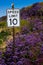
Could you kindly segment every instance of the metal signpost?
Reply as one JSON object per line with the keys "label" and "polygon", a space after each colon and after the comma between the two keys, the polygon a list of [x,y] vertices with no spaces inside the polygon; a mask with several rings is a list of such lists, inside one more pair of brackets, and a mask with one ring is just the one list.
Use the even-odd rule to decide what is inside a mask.
{"label": "metal signpost", "polygon": [[15,28],[13,27],[19,27],[20,25],[20,10],[18,9],[14,9],[14,4],[12,4],[12,9],[8,9],[7,12],[7,25],[8,27],[12,27],[13,33],[13,51],[15,47]]}

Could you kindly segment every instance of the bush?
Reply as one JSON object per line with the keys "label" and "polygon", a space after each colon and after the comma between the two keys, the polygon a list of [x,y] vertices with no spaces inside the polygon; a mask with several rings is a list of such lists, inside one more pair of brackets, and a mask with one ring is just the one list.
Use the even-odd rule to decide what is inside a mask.
{"label": "bush", "polygon": [[2,40],[0,38],[0,44],[2,44]]}

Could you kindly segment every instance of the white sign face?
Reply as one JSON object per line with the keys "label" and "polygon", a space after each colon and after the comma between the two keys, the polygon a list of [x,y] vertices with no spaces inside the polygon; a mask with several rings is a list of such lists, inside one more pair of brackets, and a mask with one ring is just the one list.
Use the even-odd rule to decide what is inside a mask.
{"label": "white sign face", "polygon": [[12,26],[16,27],[20,26],[20,13],[19,9],[8,9],[7,12],[7,23],[8,27],[14,27]]}

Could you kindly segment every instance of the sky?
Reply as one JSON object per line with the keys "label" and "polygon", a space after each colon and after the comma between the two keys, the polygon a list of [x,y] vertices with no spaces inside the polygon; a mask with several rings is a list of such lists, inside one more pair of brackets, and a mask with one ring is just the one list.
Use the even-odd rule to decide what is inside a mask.
{"label": "sky", "polygon": [[7,15],[6,14],[6,10],[10,8],[11,8],[11,4],[14,3],[14,7],[17,8],[21,9],[22,8],[28,6],[30,6],[35,3],[39,2],[43,2],[43,0],[0,0],[0,17]]}

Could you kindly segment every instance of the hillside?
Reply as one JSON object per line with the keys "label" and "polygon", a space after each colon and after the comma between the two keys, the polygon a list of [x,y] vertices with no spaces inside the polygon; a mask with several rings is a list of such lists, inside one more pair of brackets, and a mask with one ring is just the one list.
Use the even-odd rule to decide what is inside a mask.
{"label": "hillside", "polygon": [[22,19],[26,19],[32,16],[38,16],[36,17],[43,16],[43,2],[41,3],[36,3],[29,7],[30,6],[22,8],[21,11],[21,17]]}
{"label": "hillside", "polygon": [[[29,6],[25,7],[20,10],[20,15],[21,19],[20,23],[20,27],[17,28],[16,26],[15,30],[15,35],[21,33],[19,34],[23,34],[26,33],[24,34],[28,33],[29,34],[31,32],[39,32],[43,31],[43,2],[41,3],[36,3],[31,6]],[[12,38],[12,34],[13,36],[12,32],[13,33],[12,28],[8,28],[7,26],[7,22],[5,21],[7,21],[7,17],[5,16],[1,17],[0,18],[0,44],[6,41],[7,40],[11,40]]]}
{"label": "hillside", "polygon": [[0,17],[0,23],[2,21],[6,21],[6,16],[2,16],[4,17]]}
{"label": "hillside", "polygon": [[[20,27],[15,27],[15,29],[13,28],[14,29],[7,27],[7,22],[6,21],[7,17],[5,16],[1,17],[0,20],[0,65],[43,65],[43,2],[41,3],[36,3],[31,6],[29,6],[25,7],[20,10],[20,14],[21,18],[20,23]],[[15,33],[15,37],[13,37],[13,31]]]}
{"label": "hillside", "polygon": [[[32,16],[39,16],[37,17],[42,16],[43,16],[43,2],[39,3],[36,3],[31,6],[29,6],[25,7],[20,10],[21,19],[26,19]],[[4,17],[0,17],[0,23],[2,21],[6,21],[6,16],[2,16]]]}

